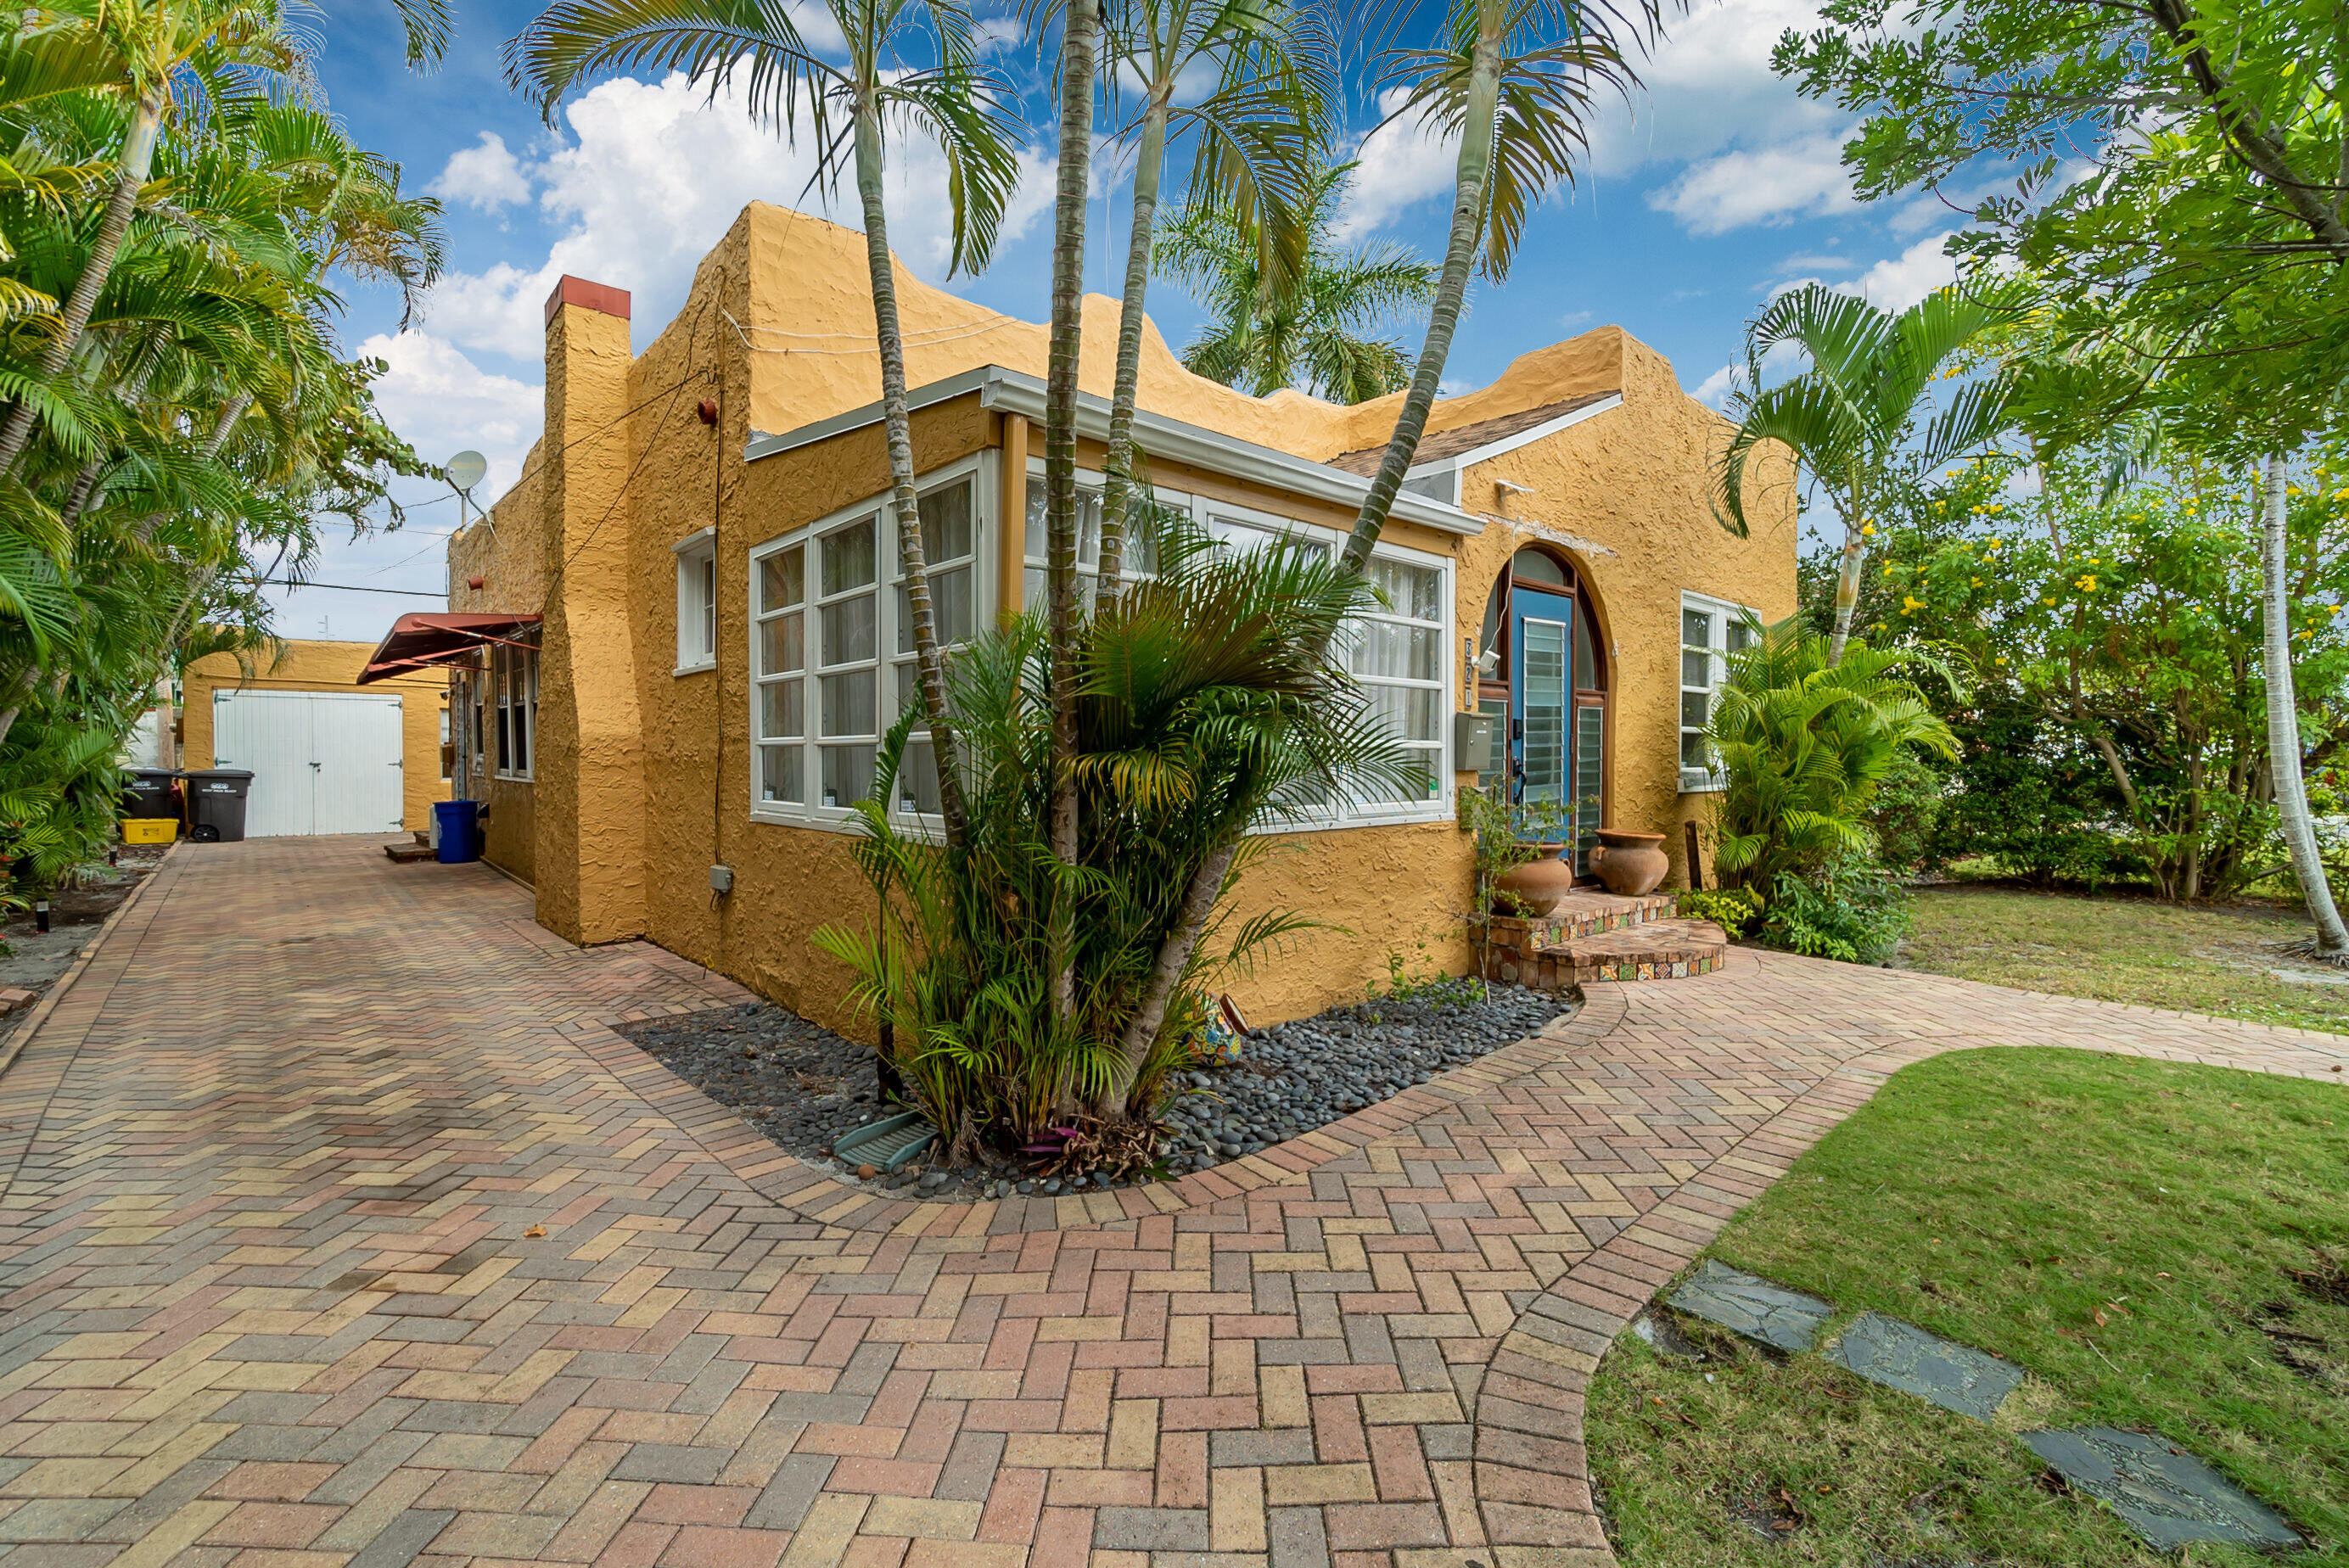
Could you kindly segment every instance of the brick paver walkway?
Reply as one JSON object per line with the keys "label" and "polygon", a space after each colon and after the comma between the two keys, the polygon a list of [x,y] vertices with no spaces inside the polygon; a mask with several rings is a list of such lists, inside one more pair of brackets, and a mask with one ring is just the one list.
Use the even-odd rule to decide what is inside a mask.
{"label": "brick paver walkway", "polygon": [[1716,977],[1599,989],[1577,1019],[1321,1133],[1173,1187],[997,1205],[906,1205],[816,1179],[608,1032],[611,1020],[739,1000],[737,988],[655,948],[566,949],[531,923],[527,895],[480,868],[390,868],[367,842],[327,839],[180,850],[0,1084],[0,1546],[7,1565],[605,1563],[698,1568],[1581,1568],[1610,1562],[1588,1507],[1579,1422],[1582,1385],[1609,1336],[1746,1200],[1896,1067],[1940,1050],[1993,1043],[2064,1044],[2329,1078],[2349,1060],[2344,1039],[1743,953]]}

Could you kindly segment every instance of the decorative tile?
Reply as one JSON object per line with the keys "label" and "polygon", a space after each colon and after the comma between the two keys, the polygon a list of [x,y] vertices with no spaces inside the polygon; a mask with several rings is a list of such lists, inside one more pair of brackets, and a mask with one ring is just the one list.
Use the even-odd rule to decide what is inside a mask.
{"label": "decorative tile", "polygon": [[2257,1548],[2299,1546],[2302,1539],[2274,1512],[2198,1459],[2160,1436],[2099,1427],[2065,1430],[2042,1430],[2025,1434],[2024,1441],[2074,1488],[2112,1507],[2158,1550],[2173,1551],[2196,1542],[2218,1542]]}
{"label": "decorative tile", "polygon": [[1940,1337],[1912,1325],[1871,1312],[1860,1315],[1826,1352],[1826,1358],[1869,1380],[1927,1399],[1945,1408],[1987,1423],[2000,1404],[2023,1381],[2023,1373],[2012,1363]]}
{"label": "decorative tile", "polygon": [[1668,1300],[1671,1306],[1762,1343],[1790,1352],[1808,1349],[1833,1310],[1828,1303],[1708,1259]]}

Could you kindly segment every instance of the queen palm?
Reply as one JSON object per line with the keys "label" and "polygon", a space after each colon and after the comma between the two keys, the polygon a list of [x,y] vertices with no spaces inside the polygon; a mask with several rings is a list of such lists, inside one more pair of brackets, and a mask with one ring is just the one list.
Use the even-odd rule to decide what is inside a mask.
{"label": "queen palm", "polygon": [[[1103,52],[1118,69],[1112,80],[1141,97],[1130,230],[1104,471],[1097,602],[1105,606],[1118,593],[1133,471],[1133,438],[1142,335],[1164,170],[1170,142],[1189,133],[1196,142],[1186,217],[1195,222],[1218,213],[1257,240],[1257,272],[1282,282],[1296,270],[1303,236],[1289,213],[1300,204],[1315,159],[1326,141],[1331,98],[1327,40],[1313,15],[1278,0],[1127,0],[1107,12]],[[1176,101],[1185,81],[1209,68],[1217,73],[1215,89],[1195,103]]]}
{"label": "queen palm", "polygon": [[1460,139],[1448,239],[1424,338],[1384,457],[1363,502],[1342,559],[1350,571],[1363,573],[1423,436],[1444,370],[1473,270],[1496,282],[1506,278],[1533,206],[1553,187],[1573,181],[1577,157],[1587,151],[1590,119],[1603,93],[1637,85],[1626,47],[1644,47],[1660,31],[1666,4],[1684,9],[1688,0],[1447,0],[1442,36],[1428,47],[1387,49],[1381,86],[1401,89],[1389,122],[1412,124]]}
{"label": "queen palm", "polygon": [[946,156],[952,224],[950,272],[984,266],[1018,176],[1012,127],[1000,107],[1001,85],[977,63],[968,10],[957,0],[825,0],[824,11],[846,41],[845,63],[829,60],[811,47],[785,0],[560,0],[505,46],[507,75],[551,117],[562,99],[598,74],[640,68],[680,70],[713,96],[740,77],[750,110],[792,139],[809,133],[818,152],[813,183],[830,189],[852,170],[863,216],[874,312],[888,458],[922,699],[936,760],[942,815],[950,844],[964,837],[965,809],[915,488],[904,347],[884,203],[886,131],[914,131],[933,139]]}
{"label": "queen palm", "polygon": [[1436,294],[1437,269],[1394,244],[1345,246],[1332,233],[1337,210],[1355,164],[1323,167],[1311,175],[1296,221],[1304,237],[1302,261],[1285,279],[1268,276],[1264,243],[1241,217],[1225,209],[1185,212],[1160,228],[1159,265],[1194,289],[1212,317],[1183,352],[1183,362],[1196,374],[1263,396],[1295,386],[1329,400],[1353,405],[1402,389],[1411,379],[1414,357],[1396,338],[1379,335],[1379,327],[1405,311],[1426,305]]}
{"label": "queen palm", "polygon": [[[1749,496],[1769,443],[1782,445],[1833,498],[1846,522],[1826,661],[1837,663],[1848,640],[1868,536],[1886,489],[1909,462],[1929,470],[1977,449],[1997,437],[2009,423],[2012,375],[2002,366],[1955,388],[1942,412],[1917,428],[1929,387],[1977,335],[2017,315],[2016,297],[2002,285],[1971,293],[1945,287],[1898,314],[1816,283],[1778,296],[1748,328],[1745,377],[1728,407],[1737,426],[1721,459],[1717,507],[1723,524],[1742,538],[1747,533]],[[1775,386],[1763,386],[1767,357],[1783,344],[1807,356],[1807,368]]]}

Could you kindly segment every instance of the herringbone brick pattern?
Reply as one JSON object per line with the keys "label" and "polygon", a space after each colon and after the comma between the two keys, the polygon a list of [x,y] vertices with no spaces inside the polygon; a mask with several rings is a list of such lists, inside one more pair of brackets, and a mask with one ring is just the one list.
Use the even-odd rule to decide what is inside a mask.
{"label": "herringbone brick pattern", "polygon": [[1740,952],[1720,975],[1599,990],[1577,1019],[1319,1134],[1172,1187],[1008,1205],[910,1205],[818,1179],[608,1032],[608,1021],[740,999],[732,985],[643,944],[578,953],[533,925],[526,894],[478,868],[392,868],[367,841],[324,840],[181,849],[0,1083],[0,1520],[6,1565],[602,1563],[712,1568],[1579,1568],[1609,1561],[1583,1481],[1580,1390],[1608,1337],[1721,1223],[1896,1066],[1944,1048],[2055,1043],[2328,1076],[2349,1059],[2339,1039]]}

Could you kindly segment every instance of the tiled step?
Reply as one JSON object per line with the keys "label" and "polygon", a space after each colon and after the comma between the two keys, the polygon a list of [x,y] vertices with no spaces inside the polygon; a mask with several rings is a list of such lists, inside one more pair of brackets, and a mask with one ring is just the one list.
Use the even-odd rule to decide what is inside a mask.
{"label": "tiled step", "polygon": [[1651,921],[1637,926],[1546,946],[1539,950],[1537,970],[1555,973],[1560,985],[1688,977],[1711,973],[1720,968],[1729,943],[1725,933],[1717,923],[1706,920],[1672,918]]}
{"label": "tiled step", "polygon": [[385,853],[394,863],[412,863],[436,859],[436,851],[428,845],[421,843],[394,843],[385,845]]}

